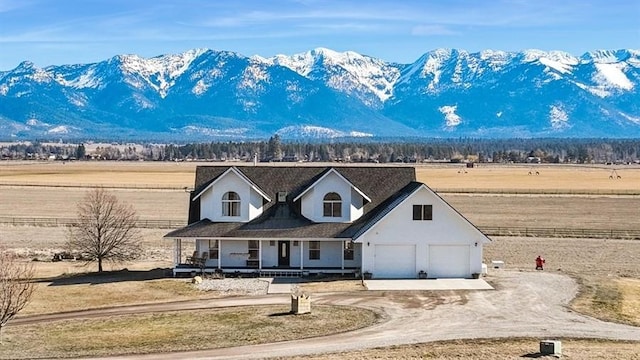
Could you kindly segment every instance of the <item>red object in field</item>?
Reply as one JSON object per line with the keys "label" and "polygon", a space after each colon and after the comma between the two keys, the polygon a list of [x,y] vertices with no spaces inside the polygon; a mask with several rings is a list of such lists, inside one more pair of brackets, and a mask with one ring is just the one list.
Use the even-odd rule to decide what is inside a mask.
{"label": "red object in field", "polygon": [[536,270],[543,270],[543,266],[545,263],[545,259],[543,258],[540,255],[535,259],[536,263]]}

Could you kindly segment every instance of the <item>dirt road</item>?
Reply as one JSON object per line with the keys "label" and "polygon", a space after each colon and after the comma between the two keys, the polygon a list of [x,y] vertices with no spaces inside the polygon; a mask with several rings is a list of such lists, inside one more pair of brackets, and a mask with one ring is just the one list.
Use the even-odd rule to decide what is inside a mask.
{"label": "dirt road", "polygon": [[[140,355],[115,357],[110,359],[245,359],[333,352],[394,345],[454,339],[500,337],[537,337],[544,338],[581,337],[640,341],[640,328],[604,322],[575,313],[567,308],[567,304],[576,294],[578,287],[574,280],[565,275],[542,272],[493,271],[489,279],[497,290],[468,292],[457,291],[435,292],[371,292],[316,294],[313,298],[314,303],[357,306],[374,310],[383,314],[383,321],[377,325],[348,333],[300,340],[267,344],[177,353]],[[265,304],[280,304],[289,302],[288,296],[262,296],[260,297],[234,298],[135,306],[15,319],[13,325],[65,319],[188,309]]]}

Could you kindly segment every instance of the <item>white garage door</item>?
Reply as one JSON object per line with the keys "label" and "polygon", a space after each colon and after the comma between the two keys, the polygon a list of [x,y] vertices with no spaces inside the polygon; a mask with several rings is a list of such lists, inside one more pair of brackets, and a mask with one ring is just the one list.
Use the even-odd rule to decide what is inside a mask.
{"label": "white garage door", "polygon": [[466,278],[470,277],[470,246],[466,245],[431,245],[429,248],[429,265],[427,273],[429,278]]}
{"label": "white garage door", "polygon": [[415,245],[376,245],[375,249],[374,272],[373,277],[378,278],[416,278],[417,276],[415,265]]}

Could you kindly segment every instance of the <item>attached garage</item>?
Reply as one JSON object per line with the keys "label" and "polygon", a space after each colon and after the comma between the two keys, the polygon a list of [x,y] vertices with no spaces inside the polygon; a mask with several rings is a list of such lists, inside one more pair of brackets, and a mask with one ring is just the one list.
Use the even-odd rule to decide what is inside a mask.
{"label": "attached garage", "polygon": [[470,267],[470,245],[429,245],[429,256],[428,269],[427,273],[429,278],[468,278],[471,276]]}
{"label": "attached garage", "polygon": [[416,249],[415,245],[375,245],[374,266],[373,278],[416,278],[417,274],[416,269]]}

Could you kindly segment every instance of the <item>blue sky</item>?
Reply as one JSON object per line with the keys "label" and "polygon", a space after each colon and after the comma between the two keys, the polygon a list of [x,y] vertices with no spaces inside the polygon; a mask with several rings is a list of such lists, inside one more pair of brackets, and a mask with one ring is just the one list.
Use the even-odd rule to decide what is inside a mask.
{"label": "blue sky", "polygon": [[293,54],[320,47],[342,51],[351,50],[393,62],[410,63],[429,50],[441,47],[463,49],[474,52],[486,49],[513,51],[533,48],[545,50],[563,50],[575,55],[597,49],[640,48],[640,0],[421,0],[329,0],[223,0],[0,0],[0,70],[12,69],[24,60],[31,60],[38,66],[97,62],[119,54],[136,54],[147,57],[199,48],[235,51],[248,56],[257,54],[266,57],[278,54]]}

